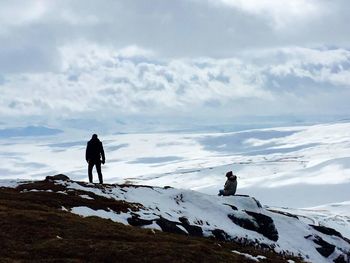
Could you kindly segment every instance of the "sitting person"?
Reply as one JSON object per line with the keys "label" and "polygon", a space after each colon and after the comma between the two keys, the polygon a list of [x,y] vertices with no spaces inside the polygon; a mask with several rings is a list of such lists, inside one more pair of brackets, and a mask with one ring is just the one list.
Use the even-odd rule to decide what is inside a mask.
{"label": "sitting person", "polygon": [[226,182],[223,190],[220,190],[218,195],[221,196],[226,196],[235,195],[237,187],[237,176],[232,173],[232,171],[230,171],[226,173],[227,180]]}

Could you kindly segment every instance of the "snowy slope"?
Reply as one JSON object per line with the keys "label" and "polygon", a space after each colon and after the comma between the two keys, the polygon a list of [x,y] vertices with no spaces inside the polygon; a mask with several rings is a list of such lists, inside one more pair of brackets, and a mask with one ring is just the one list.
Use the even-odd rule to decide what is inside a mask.
{"label": "snowy slope", "polygon": [[[328,203],[336,203],[350,200],[350,142],[350,123],[334,123],[309,126],[260,129],[226,133],[169,133],[147,134],[119,134],[100,136],[104,143],[107,158],[107,162],[103,169],[105,181],[111,183],[120,183],[127,182],[159,186],[170,185],[174,187],[194,190],[215,195],[225,182],[224,173],[232,169],[238,176],[239,181],[238,192],[254,196],[266,204],[273,206],[282,206],[298,208],[322,205]],[[0,173],[1,179],[25,178],[40,179],[55,173],[64,173],[76,180],[87,180],[86,163],[84,158],[86,142],[90,136],[82,138],[81,134],[65,133],[53,137],[0,139]]]}
{"label": "snowy slope", "polygon": [[[219,239],[258,245],[262,247],[268,247],[278,252],[286,252],[301,256],[307,261],[320,263],[343,259],[342,263],[350,259],[350,241],[342,237],[340,233],[326,227],[311,226],[317,222],[308,222],[304,219],[287,213],[278,212],[266,209],[254,198],[247,196],[239,196],[223,197],[213,196],[194,191],[182,189],[124,185],[106,185],[102,187],[91,184],[81,183],[68,180],[54,180],[50,179],[46,181],[63,188],[58,193],[75,196],[79,194],[81,198],[92,200],[101,197],[114,200],[122,200],[126,202],[135,204],[136,210],[116,211],[111,208],[95,209],[87,206],[63,207],[61,208],[82,216],[97,216],[126,224],[150,228],[182,234],[187,234],[197,236],[213,236]],[[42,190],[42,184],[38,184],[37,188],[31,186],[27,189],[24,182],[17,182],[18,185],[22,185],[23,191],[55,191],[55,188]],[[15,187],[13,183],[7,183],[3,181],[3,185]]]}
{"label": "snowy slope", "polygon": [[282,208],[270,208],[275,210],[288,212],[297,215],[300,219],[309,224],[312,224],[324,226],[332,228],[340,232],[344,236],[350,240],[350,202],[348,201],[346,202],[328,204],[320,206],[302,209]]}

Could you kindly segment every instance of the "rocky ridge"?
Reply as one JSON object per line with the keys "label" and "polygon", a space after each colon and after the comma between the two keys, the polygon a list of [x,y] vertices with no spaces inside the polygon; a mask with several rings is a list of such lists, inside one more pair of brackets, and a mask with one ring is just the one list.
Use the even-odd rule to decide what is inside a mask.
{"label": "rocky ridge", "polygon": [[[4,185],[22,194],[33,194],[38,193],[48,195],[55,193],[55,198],[48,198],[45,203],[56,209],[86,217],[94,216],[107,219],[127,225],[183,235],[184,236],[205,237],[224,242],[228,242],[256,248],[302,259],[308,262],[350,262],[350,241],[334,229],[303,223],[296,215],[266,209],[254,197],[244,196],[219,197],[206,195],[193,191],[176,189],[169,187],[157,187],[134,185],[98,185],[72,181],[65,175],[48,176],[44,181],[15,182]],[[257,261],[265,262],[261,259]]]}

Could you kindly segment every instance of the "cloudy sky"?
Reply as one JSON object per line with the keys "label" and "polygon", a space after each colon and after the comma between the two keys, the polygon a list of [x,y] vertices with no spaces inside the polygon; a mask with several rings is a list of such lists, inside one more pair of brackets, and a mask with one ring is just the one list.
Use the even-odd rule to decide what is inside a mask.
{"label": "cloudy sky", "polygon": [[5,0],[0,2],[0,127],[35,125],[66,128],[85,128],[91,124],[100,125],[107,129],[112,129],[131,120],[135,123],[176,121],[182,123],[195,121],[213,124],[231,122],[238,119],[274,116],[283,119],[293,118],[306,119],[312,116],[328,116],[335,119],[350,114],[350,5],[348,0],[295,0],[291,1],[267,0],[107,0],[100,1],[84,0],[69,1],[58,0]]}

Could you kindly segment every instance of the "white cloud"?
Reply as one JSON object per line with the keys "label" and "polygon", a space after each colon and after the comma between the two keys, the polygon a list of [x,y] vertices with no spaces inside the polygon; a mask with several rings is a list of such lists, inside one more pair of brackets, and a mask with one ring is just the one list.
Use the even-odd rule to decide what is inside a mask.
{"label": "white cloud", "polygon": [[255,0],[209,0],[205,1],[193,0],[161,1],[150,0],[146,2],[134,0],[127,1],[115,0],[106,0],[102,2],[90,1],[58,1],[28,0],[24,1],[14,1],[1,1],[0,9],[0,71],[14,72],[42,71],[55,68],[54,61],[58,60],[56,50],[61,46],[80,40],[95,43],[99,45],[116,47],[119,51],[124,47],[129,47],[125,54],[139,53],[138,48],[146,49],[161,57],[174,58],[189,57],[194,58],[205,57],[228,58],[253,49],[279,48],[287,46],[299,46],[308,48],[318,46],[350,47],[349,33],[349,6],[346,0],[329,1],[323,0],[295,0],[291,1]]}
{"label": "white cloud", "polygon": [[144,49],[139,47],[136,45],[131,45],[124,48],[119,51],[119,55],[122,57],[128,58],[137,57],[150,57],[155,55],[153,51]]}
{"label": "white cloud", "polygon": [[134,114],[160,116],[206,116],[208,120],[229,119],[234,116],[255,115],[267,115],[331,113],[342,114],[348,111],[348,102],[344,99],[350,92],[348,79],[350,75],[350,52],[345,50],[318,50],[294,48],[287,48],[272,52],[262,53],[258,59],[256,53],[250,60],[246,58],[218,59],[209,58],[187,59],[158,59],[151,51],[136,46],[126,47],[121,49],[84,42],[77,42],[71,45],[65,45],[60,50],[62,61],[61,69],[57,72],[17,74],[8,75],[2,86],[2,95],[0,99],[1,112],[3,117],[16,116],[36,116],[41,114],[57,119],[96,117],[112,118],[117,116]]}
{"label": "white cloud", "polygon": [[126,113],[138,113],[176,111],[190,111],[193,106],[201,108],[207,103],[216,102],[218,107],[226,104],[233,100],[243,98],[269,98],[269,92],[264,90],[262,86],[263,81],[259,76],[258,70],[253,66],[247,66],[235,59],[217,60],[213,59],[153,61],[146,57],[140,58],[139,54],[145,55],[153,53],[134,46],[124,48],[120,50],[94,45],[80,44],[79,45],[65,46],[61,48],[62,70],[56,73],[28,74],[21,74],[10,77],[3,87],[2,105],[7,109],[3,112],[10,114],[37,114],[42,110],[47,113],[68,115],[74,113],[101,111],[106,109]]}
{"label": "white cloud", "polygon": [[328,50],[297,48],[284,48],[277,52],[276,51],[270,52],[268,56],[279,56],[283,55],[285,57],[285,61],[280,61],[272,65],[269,69],[270,73],[277,76],[287,76],[289,75],[301,78],[308,78],[319,83],[327,83],[330,85],[341,85],[349,88],[350,78],[349,79],[350,67],[349,63],[350,59],[350,51],[344,49]]}
{"label": "white cloud", "polygon": [[48,10],[50,5],[49,1],[42,0],[30,1],[9,0],[1,1],[0,16],[0,33],[8,33],[9,27],[14,26],[18,26],[23,25],[30,22],[37,21],[45,15]]}
{"label": "white cloud", "polygon": [[322,15],[327,11],[325,5],[322,1],[316,0],[295,0],[291,1],[269,0],[218,0],[220,1],[212,0],[208,0],[212,3],[216,5],[220,2],[223,4],[233,8],[236,8],[248,13],[255,15],[263,16],[268,18],[272,20],[273,25],[277,28],[283,28],[297,22],[300,22],[304,20],[309,20]]}

